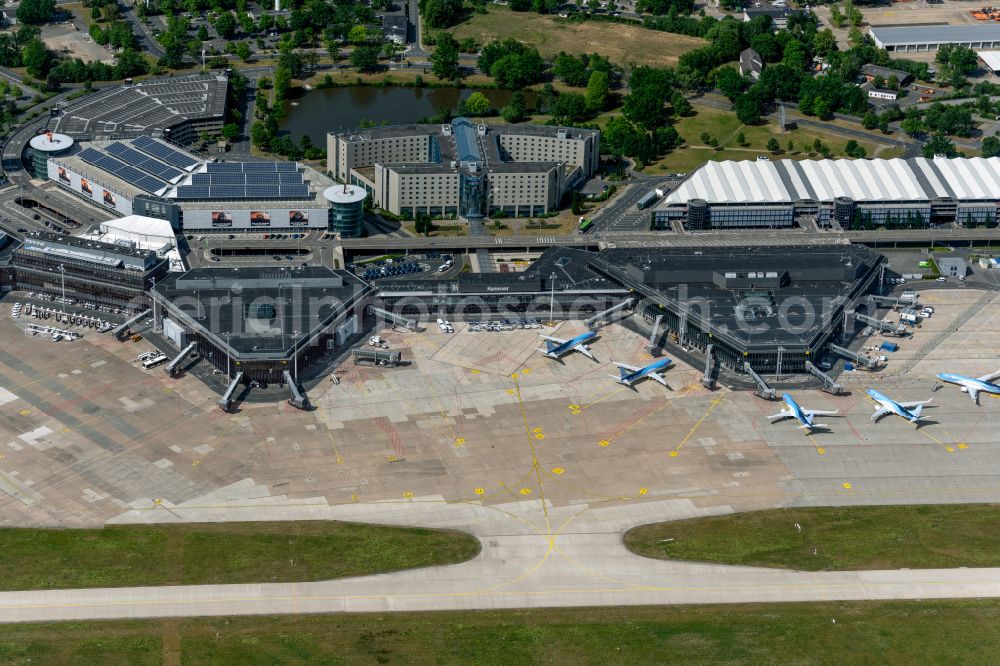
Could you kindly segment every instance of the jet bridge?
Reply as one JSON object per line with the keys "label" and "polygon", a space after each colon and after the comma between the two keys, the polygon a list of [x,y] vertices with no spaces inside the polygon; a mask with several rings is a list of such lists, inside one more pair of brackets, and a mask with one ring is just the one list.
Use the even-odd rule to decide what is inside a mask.
{"label": "jet bridge", "polygon": [[752,367],[749,362],[744,362],[744,371],[754,380],[758,387],[755,393],[762,398],[769,400],[774,400],[777,398],[775,390],[767,384],[767,383]]}
{"label": "jet bridge", "polygon": [[806,360],[805,367],[808,372],[819,379],[823,382],[823,390],[834,395],[841,395],[844,391],[843,385],[833,380],[830,376],[826,374],[810,362]]}
{"label": "jet bridge", "polygon": [[657,314],[647,346],[647,351],[651,354],[657,349],[656,341],[659,328],[663,318],[663,314]]}
{"label": "jet bridge", "polygon": [[710,390],[714,390],[718,368],[718,364],[714,354],[713,344],[708,344],[706,351],[706,361],[704,374],[701,380],[702,385]]}
{"label": "jet bridge", "polygon": [[885,335],[893,335],[901,337],[905,335],[906,331],[906,327],[901,324],[895,324],[876,318],[854,312],[854,318],[859,322],[872,327],[876,330]]}
{"label": "jet bridge", "polygon": [[594,328],[597,324],[608,316],[623,309],[630,307],[634,300],[630,298],[583,321],[590,328]]}
{"label": "jet bridge", "polygon": [[237,389],[240,385],[243,377],[243,372],[238,372],[229,385],[226,391],[218,402],[223,411],[229,412],[232,406],[233,398]]}
{"label": "jet bridge", "polygon": [[181,363],[188,355],[190,353],[195,350],[197,346],[197,342],[192,342],[184,348],[165,368],[166,373],[172,377],[176,376]]}
{"label": "jet bridge", "polygon": [[370,312],[377,317],[383,318],[392,323],[393,327],[401,327],[410,331],[415,331],[417,328],[417,321],[412,319],[407,318],[380,308],[371,307]]}
{"label": "jet bridge", "polygon": [[299,388],[288,370],[284,370],[283,373],[284,378],[290,389],[292,397],[288,401],[289,404],[303,410],[308,410],[310,406],[308,398]]}
{"label": "jet bridge", "polygon": [[147,317],[149,311],[145,310],[133,316],[112,330],[112,334],[115,338],[120,340],[129,335],[132,325]]}
{"label": "jet bridge", "polygon": [[849,349],[833,344],[829,344],[828,347],[830,351],[870,370],[876,370],[880,364],[877,358],[871,357],[854,352]]}

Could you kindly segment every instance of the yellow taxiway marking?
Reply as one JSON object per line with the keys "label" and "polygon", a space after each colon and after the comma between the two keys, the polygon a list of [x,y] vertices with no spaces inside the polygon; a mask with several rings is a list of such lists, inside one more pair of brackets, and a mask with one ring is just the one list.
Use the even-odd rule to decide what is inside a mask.
{"label": "yellow taxiway marking", "polygon": [[625,386],[619,386],[618,388],[614,389],[585,405],[568,405],[569,409],[575,414],[596,404],[624,390],[629,388]]}
{"label": "yellow taxiway marking", "polygon": [[333,451],[335,455],[335,459],[337,464],[343,464],[344,460],[339,451],[335,443],[332,433],[327,429],[327,433],[329,437]]}
{"label": "yellow taxiway marking", "polygon": [[813,445],[816,449],[816,450],[819,455],[824,455],[826,452],[824,448],[820,446],[816,441],[814,437],[811,433],[807,433],[807,436]]}
{"label": "yellow taxiway marking", "polygon": [[670,457],[677,457],[680,451],[683,447],[697,431],[718,404],[721,403],[724,398],[724,394],[713,400],[706,411],[677,446],[670,452]]}

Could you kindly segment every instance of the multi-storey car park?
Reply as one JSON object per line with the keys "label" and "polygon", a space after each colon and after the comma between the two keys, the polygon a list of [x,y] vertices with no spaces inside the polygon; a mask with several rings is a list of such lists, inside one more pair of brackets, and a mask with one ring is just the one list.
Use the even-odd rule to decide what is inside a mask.
{"label": "multi-storey car park", "polygon": [[193,143],[204,133],[219,134],[225,121],[228,81],[224,74],[206,74],[155,79],[109,88],[92,93],[77,101],[60,106],[48,123],[48,130],[83,140],[93,139],[128,138],[142,135],[162,137],[174,143],[182,145]]}
{"label": "multi-storey car park", "polygon": [[137,215],[168,220],[174,229],[190,231],[249,231],[264,232],[274,229],[329,229],[347,236],[360,236],[363,230],[363,197],[347,197],[318,171],[295,163],[258,161],[222,162],[201,158],[159,139],[140,136],[129,139],[76,143],[69,149],[47,158],[45,175],[64,190],[122,216]]}
{"label": "multi-storey car park", "polygon": [[815,220],[824,227],[837,223],[840,227],[882,225],[888,222],[923,226],[949,222],[970,225],[997,221],[1000,192],[994,185],[1000,181],[1000,158],[917,158],[908,159],[873,160],[770,160],[709,162],[692,173],[650,211],[652,228],[666,228],[678,221],[690,230],[766,227],[771,228],[793,227],[799,219]]}
{"label": "multi-storey car park", "polygon": [[576,184],[593,175],[599,164],[599,131],[525,124],[513,125],[478,125],[465,118],[457,118],[450,123],[406,125],[328,133],[327,169],[340,182],[361,186],[370,192],[376,205],[396,215],[411,219],[419,212],[435,216],[473,219],[489,216],[524,217],[542,215],[558,208],[565,193]]}

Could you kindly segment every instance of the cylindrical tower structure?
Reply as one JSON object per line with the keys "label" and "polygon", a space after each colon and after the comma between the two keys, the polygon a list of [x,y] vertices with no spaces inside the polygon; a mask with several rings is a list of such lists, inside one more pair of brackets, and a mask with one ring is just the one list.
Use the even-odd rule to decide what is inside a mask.
{"label": "cylindrical tower structure", "polygon": [[54,157],[65,154],[74,146],[74,140],[67,135],[50,132],[46,132],[35,136],[30,140],[27,157],[27,167],[33,178],[47,178],[47,161],[50,157]]}
{"label": "cylindrical tower structure", "polygon": [[688,229],[699,230],[707,228],[708,222],[708,205],[705,199],[696,199],[688,200],[688,208],[686,225]]}
{"label": "cylindrical tower structure", "polygon": [[361,187],[343,184],[330,187],[325,190],[323,194],[325,199],[331,203],[328,222],[328,230],[339,233],[343,237],[359,237],[363,235],[364,202],[367,196],[366,190]]}
{"label": "cylindrical tower structure", "polygon": [[851,222],[853,217],[855,201],[851,198],[846,196],[840,196],[835,199],[834,204],[833,217],[842,227],[847,228]]}

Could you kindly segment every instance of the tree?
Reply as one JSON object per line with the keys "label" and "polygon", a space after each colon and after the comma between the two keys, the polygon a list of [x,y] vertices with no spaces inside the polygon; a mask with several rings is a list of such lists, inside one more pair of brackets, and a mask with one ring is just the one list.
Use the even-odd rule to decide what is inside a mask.
{"label": "tree", "polygon": [[719,69],[716,73],[716,88],[733,103],[743,91],[745,86],[745,81],[738,71],[734,67],[726,66]]}
{"label": "tree", "polygon": [[374,46],[360,46],[355,47],[351,55],[351,65],[363,72],[368,72],[373,71],[377,68],[380,49]]}
{"label": "tree", "polygon": [[535,48],[526,49],[522,53],[508,55],[494,63],[489,73],[500,87],[515,89],[522,88],[540,81],[544,74],[545,62]]}
{"label": "tree", "polygon": [[794,150],[794,144],[792,140],[789,140],[787,143],[786,149],[788,153],[792,153]]}
{"label": "tree", "polygon": [[958,156],[958,152],[953,142],[946,136],[939,132],[933,135],[922,147],[922,155],[926,158],[932,158],[937,155],[944,155],[947,157],[954,157]]}
{"label": "tree", "polygon": [[996,135],[983,138],[982,147],[982,156],[986,158],[1000,155],[1000,138]]}
{"label": "tree", "polygon": [[222,135],[227,141],[231,142],[239,136],[240,132],[239,126],[234,123],[228,123],[222,127]]}
{"label": "tree", "polygon": [[443,32],[437,36],[435,48],[430,57],[432,65],[432,73],[441,80],[454,80],[459,78],[461,72],[459,64],[459,45],[451,33]]}
{"label": "tree", "polygon": [[226,11],[221,14],[214,24],[214,27],[219,36],[225,39],[229,39],[235,34],[238,23],[231,12]]}
{"label": "tree", "polygon": [[251,58],[252,52],[250,47],[247,42],[241,41],[236,43],[234,50],[235,54],[244,62],[246,62]]}
{"label": "tree", "polygon": [[833,33],[829,28],[816,33],[813,39],[813,49],[817,55],[826,56],[837,50],[837,46],[836,39]]}
{"label": "tree", "polygon": [[845,146],[845,154],[850,157],[855,158],[864,158],[866,155],[866,151],[864,147],[859,144],[856,140],[850,139]]}
{"label": "tree", "polygon": [[777,154],[780,150],[780,146],[777,138],[772,136],[767,143],[767,150],[773,154]]}
{"label": "tree", "polygon": [[746,145],[746,141],[745,136],[743,132],[739,132],[736,136],[736,140],[735,138],[737,144],[742,147],[742,146]]}
{"label": "tree", "polygon": [[18,22],[31,25],[43,24],[50,21],[55,10],[55,0],[21,0],[16,12],[16,17]]}
{"label": "tree", "polygon": [[434,226],[430,215],[425,212],[416,213],[415,220],[415,231],[426,236],[432,231]]}
{"label": "tree", "polygon": [[680,91],[674,90],[671,96],[671,104],[675,116],[681,117],[690,115],[692,112],[692,106]]}
{"label": "tree", "polygon": [[476,117],[487,115],[491,108],[490,100],[482,93],[477,91],[472,93],[468,99],[464,102],[463,106],[466,114]]}
{"label": "tree", "polygon": [[40,39],[33,39],[24,46],[22,53],[22,59],[28,73],[32,76],[38,78],[44,78],[48,72],[52,54]]}
{"label": "tree", "polygon": [[763,101],[755,86],[749,91],[739,96],[734,103],[734,110],[738,120],[742,123],[748,125],[756,124],[760,122],[763,109]]}
{"label": "tree", "polygon": [[666,118],[663,100],[661,93],[651,87],[642,87],[634,90],[626,98],[623,107],[623,114],[627,119],[648,129],[653,129],[662,125]]}
{"label": "tree", "polygon": [[586,118],[588,113],[585,99],[583,95],[576,93],[562,93],[556,98],[551,111],[553,117],[559,124],[571,124],[582,120]]}
{"label": "tree", "polygon": [[875,113],[871,112],[866,112],[863,117],[862,120],[863,127],[868,130],[874,129],[878,126],[878,122],[879,118]]}
{"label": "tree", "polygon": [[420,15],[428,27],[436,29],[448,27],[457,21],[461,14],[462,4],[462,0],[423,0],[420,4]]}
{"label": "tree", "polygon": [[525,119],[527,112],[527,107],[525,95],[522,91],[515,91],[512,95],[507,105],[501,109],[501,115],[506,122],[511,123],[515,123],[520,122]]}
{"label": "tree", "polygon": [[563,81],[568,85],[576,87],[582,87],[588,84],[588,69],[583,59],[575,56],[560,52],[553,61],[552,68],[553,75]]}
{"label": "tree", "polygon": [[900,125],[901,129],[911,137],[915,137],[924,131],[924,125],[919,115],[912,115],[908,113]]}
{"label": "tree", "polygon": [[788,66],[794,71],[801,71],[806,68],[807,60],[807,54],[804,46],[798,40],[792,39],[787,42],[782,59],[782,63]]}
{"label": "tree", "polygon": [[263,150],[269,150],[270,140],[274,137],[267,127],[264,122],[258,121],[251,126],[251,141],[256,148]]}
{"label": "tree", "polygon": [[606,106],[609,93],[609,77],[607,72],[603,71],[593,71],[590,75],[587,85],[585,96],[586,106],[589,111],[595,113],[603,111]]}
{"label": "tree", "polygon": [[287,67],[279,65],[275,68],[273,85],[274,89],[274,100],[278,101],[286,99],[287,95],[291,88],[292,78],[291,73]]}

